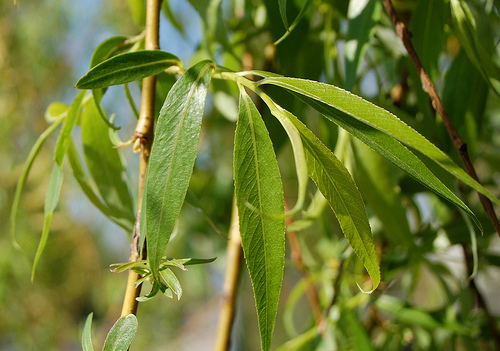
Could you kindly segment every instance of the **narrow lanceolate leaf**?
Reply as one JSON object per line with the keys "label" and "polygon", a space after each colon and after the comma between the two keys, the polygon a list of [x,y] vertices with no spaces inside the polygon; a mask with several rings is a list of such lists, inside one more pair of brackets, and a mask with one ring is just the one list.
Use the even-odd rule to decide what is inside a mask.
{"label": "narrow lanceolate leaf", "polygon": [[57,164],[61,168],[71,137],[71,133],[77,117],[81,107],[81,105],[86,91],[82,91],[75,97],[69,110],[61,131],[58,138],[54,154],[54,158]]}
{"label": "narrow lanceolate leaf", "polygon": [[500,69],[498,65],[495,61],[495,56],[491,52],[495,44],[492,43],[490,52],[479,40],[475,20],[466,1],[458,0],[451,0],[450,3],[455,32],[459,38],[470,60],[474,64],[485,80],[492,87],[496,94],[500,95]]}
{"label": "narrow lanceolate leaf", "polygon": [[155,75],[174,65],[181,65],[180,60],[175,56],[169,53],[157,50],[151,51],[145,50],[117,55],[95,66],[77,82],[76,88],[81,89],[94,89],[117,85],[140,80],[149,76]]}
{"label": "narrow lanceolate leaf", "polygon": [[347,114],[337,110],[329,106],[303,96],[299,96],[300,98],[323,114],[327,118],[344,129],[399,167],[431,190],[435,192],[465,211],[474,221],[477,226],[482,230],[482,225],[472,211],[447,187],[443,184],[439,178],[435,176],[419,158],[397,140],[388,134],[383,133],[367,124],[365,124]]}
{"label": "narrow lanceolate leaf", "polygon": [[349,27],[345,46],[346,68],[346,90],[352,90],[356,81],[357,75],[369,41],[372,37],[374,33],[374,29],[380,17],[381,9],[382,5],[380,1],[360,0],[352,0],[349,2],[348,15],[348,23]]}
{"label": "narrow lanceolate leaf", "polygon": [[461,168],[454,163],[451,158],[415,130],[410,127],[391,113],[349,92],[335,86],[308,80],[283,77],[273,77],[262,80],[259,84],[270,84],[279,86],[309,98],[305,101],[312,106],[311,102],[318,101],[331,107],[330,111],[361,122],[389,135],[415,150],[417,150],[435,162],[448,172],[477,191],[483,194],[500,206],[500,200],[498,199],[480,184],[473,179]]}
{"label": "narrow lanceolate leaf", "polygon": [[131,220],[130,216],[124,217],[120,216],[120,211],[114,211],[113,208],[109,208],[103,201],[98,194],[93,183],[84,170],[81,164],[81,162],[73,142],[71,142],[69,146],[67,154],[68,156],[68,160],[74,176],[84,193],[93,205],[97,207],[106,217],[124,229],[128,233],[132,233],[132,231],[135,220]]}
{"label": "narrow lanceolate leaf", "polygon": [[82,347],[83,351],[94,351],[94,349],[92,344],[92,340],[91,329],[92,323],[93,313],[90,313],[87,318],[85,324],[82,336]]}
{"label": "narrow lanceolate leaf", "polygon": [[307,127],[289,112],[289,118],[301,132],[305,148],[310,176],[326,199],[336,216],[344,234],[357,255],[360,259],[371,277],[374,291],[380,283],[380,271],[370,227],[365,207],[360,193],[347,169],[337,158]]}
{"label": "narrow lanceolate leaf", "polygon": [[412,234],[409,227],[408,220],[405,207],[402,204],[402,197],[393,174],[395,169],[385,160],[378,154],[358,140],[352,140],[351,145],[352,145],[355,168],[353,174],[355,180],[365,200],[372,210],[382,223],[384,230],[386,236],[393,245],[399,245],[406,249],[413,241]]}
{"label": "narrow lanceolate leaf", "polygon": [[240,97],[240,108],[235,137],[234,162],[235,194],[236,193],[243,250],[253,286],[256,303],[261,339],[262,350],[266,351],[270,349],[281,286],[284,266],[285,241],[284,204],[282,184],[278,166],[269,134],[259,113],[248,95],[242,90]]}
{"label": "narrow lanceolate leaf", "polygon": [[161,282],[158,268],[185,198],[192,172],[197,152],[205,101],[211,76],[214,70],[214,64],[209,61],[202,61],[189,69],[184,74],[174,85],[170,91],[160,113],[156,130],[148,167],[141,218],[141,231],[147,238],[148,255],[153,276],[157,282]]}
{"label": "narrow lanceolate leaf", "polygon": [[289,26],[286,12],[287,2],[286,0],[278,0],[279,4],[279,9],[281,18],[285,28],[288,31]]}
{"label": "narrow lanceolate leaf", "polygon": [[83,149],[87,165],[101,197],[106,205],[111,211],[114,218],[122,220],[129,223],[135,223],[134,207],[134,203],[127,180],[125,169],[122,163],[120,154],[118,149],[114,148],[109,136],[109,132],[107,126],[102,122],[94,100],[89,100],[86,105],[82,113],[81,122]]}
{"label": "narrow lanceolate leaf", "polygon": [[16,188],[11,210],[10,219],[10,231],[11,239],[15,246],[19,248],[15,238],[15,227],[16,223],[17,211],[19,204],[23,188],[28,176],[30,170],[32,165],[42,146],[46,140],[56,129],[64,120],[65,116],[61,116],[40,135],[30,151],[18,182]]}
{"label": "narrow lanceolate leaf", "polygon": [[98,64],[111,57],[131,46],[133,44],[127,41],[132,37],[124,36],[115,36],[105,40],[99,44],[97,48],[95,49],[91,59],[90,68],[92,68]]}
{"label": "narrow lanceolate leaf", "polygon": [[63,179],[63,173],[62,169],[56,164],[54,164],[49,183],[45,200],[44,215],[45,216],[44,225],[41,237],[35,256],[34,263],[33,263],[31,280],[33,283],[36,270],[38,263],[46,245],[48,239],[49,233],[49,229],[52,217],[54,211],[57,206],[59,199],[60,191],[62,187]]}
{"label": "narrow lanceolate leaf", "polygon": [[127,351],[136,332],[138,325],[137,319],[134,314],[130,314],[122,317],[117,320],[117,321],[113,326],[108,334],[104,344],[103,351]]}

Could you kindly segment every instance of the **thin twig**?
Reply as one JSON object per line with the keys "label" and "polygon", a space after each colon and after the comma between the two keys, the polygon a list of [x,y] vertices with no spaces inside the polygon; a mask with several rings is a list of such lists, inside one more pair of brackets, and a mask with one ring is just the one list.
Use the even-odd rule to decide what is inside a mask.
{"label": "thin twig", "polygon": [[235,307],[237,294],[238,284],[242,259],[242,255],[241,238],[239,230],[238,216],[238,212],[236,204],[236,200],[234,198],[228,245],[227,248],[227,258],[225,274],[225,279],[222,294],[223,304],[219,316],[219,322],[218,326],[215,351],[225,351],[229,349],[229,345],[235,311]]}
{"label": "thin twig", "polygon": [[[140,250],[140,230],[139,225],[140,221],[141,209],[147,166],[153,138],[153,131],[155,99],[156,76],[148,77],[143,80],[142,96],[140,116],[134,136],[139,142],[140,159],[139,174],[139,186],[137,212],[136,222],[134,228],[131,247],[130,262],[136,261],[141,259]],[[146,26],[145,45],[146,50],[159,50],[159,20],[161,4],[161,0],[147,0]],[[135,298],[140,295],[141,285],[136,286],[136,283],[140,276],[130,269],[129,273],[125,296],[122,308],[122,316],[137,313],[138,302]],[[143,254],[145,257],[145,252],[143,249]]]}
{"label": "thin twig", "polygon": [[[398,17],[390,0],[383,0],[383,3],[390,17],[397,34],[402,41],[408,53],[410,58],[418,73],[421,81],[423,90],[428,93],[431,99],[434,110],[438,113],[442,120],[465,167],[468,174],[479,183],[476,172],[467,150],[467,144],[461,139],[452,122],[437,93],[433,83],[424,68],[420,59],[411,42],[411,34],[408,30],[405,25]],[[480,193],[478,193],[481,202],[484,208],[495,228],[500,237],[500,223],[495,213],[492,203],[487,197]]]}
{"label": "thin twig", "polygon": [[[323,327],[325,320],[317,294],[309,275],[309,271],[304,263],[301,252],[300,245],[296,232],[288,230],[287,235],[291,250],[291,259],[294,264],[301,274],[306,286],[306,292],[316,323],[320,327],[320,331],[323,335],[324,329]],[[286,223],[287,227],[294,223],[294,217],[286,217]],[[288,212],[287,204],[285,202],[285,208]]]}

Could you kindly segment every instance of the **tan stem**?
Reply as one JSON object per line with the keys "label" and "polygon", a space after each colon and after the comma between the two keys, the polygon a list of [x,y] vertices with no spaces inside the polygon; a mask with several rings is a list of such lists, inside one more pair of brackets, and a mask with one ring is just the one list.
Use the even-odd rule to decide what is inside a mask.
{"label": "tan stem", "polygon": [[[138,200],[136,222],[134,226],[131,248],[130,261],[131,262],[141,259],[140,248],[140,230],[139,226],[145,179],[149,156],[152,144],[154,119],[155,98],[156,76],[148,77],[143,80],[141,107],[139,120],[134,135],[134,137],[140,141],[139,148],[140,153],[139,182]],[[161,0],[147,0],[145,47],[148,50],[159,50],[159,21],[161,5]],[[136,286],[136,282],[141,277],[136,273],[130,270],[129,273],[125,295],[121,315],[136,314],[138,305],[136,298],[140,295],[141,286]]]}
{"label": "tan stem", "polygon": [[[418,73],[420,78],[423,90],[428,93],[431,99],[433,108],[441,118],[465,167],[468,174],[479,183],[476,172],[467,150],[467,144],[462,140],[448,115],[448,114],[442,103],[433,83],[424,68],[418,55],[411,42],[411,34],[408,30],[403,22],[399,19],[393,6],[390,0],[383,0],[384,6],[391,19],[397,34],[403,43],[408,53],[410,58]],[[484,208],[495,228],[500,237],[500,223],[495,213],[492,203],[487,197],[480,193],[478,193],[481,202]]]}
{"label": "tan stem", "polygon": [[233,209],[230,228],[229,242],[227,248],[227,259],[225,275],[225,279],[223,287],[223,304],[220,313],[215,350],[216,351],[224,351],[228,350],[234,315],[237,292],[242,256],[241,240],[238,221],[238,213],[236,204],[236,200],[233,200]]}

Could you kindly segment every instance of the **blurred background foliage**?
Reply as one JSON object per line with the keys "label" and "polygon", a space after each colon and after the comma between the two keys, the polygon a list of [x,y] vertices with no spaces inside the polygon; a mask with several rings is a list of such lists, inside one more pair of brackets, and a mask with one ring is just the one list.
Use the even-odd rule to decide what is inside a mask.
{"label": "blurred background foliage", "polygon": [[[0,350],[77,350],[85,316],[94,311],[94,337],[100,344],[120,312],[127,275],[109,273],[108,264],[127,261],[129,253],[129,235],[103,217],[82,194],[75,181],[66,176],[61,203],[51,225],[51,235],[34,284],[30,282],[31,266],[43,223],[43,207],[55,138],[50,138],[34,164],[21,200],[16,234],[23,251],[16,250],[10,242],[8,224],[15,187],[30,146],[48,125],[43,116],[50,101],[70,102],[75,93],[71,86],[86,72],[94,47],[112,35],[135,35],[142,30],[144,1],[107,1],[19,0],[16,7],[11,1],[0,1],[0,162],[0,306]],[[440,174],[465,199],[484,225],[484,235],[477,234],[477,275],[470,281],[474,266],[474,252],[468,220],[455,209],[353,138],[347,143],[345,159],[365,199],[382,268],[383,285],[371,295],[361,294],[355,284],[367,280],[363,267],[348,246],[331,211],[327,208],[313,225],[298,233],[304,264],[318,294],[320,307],[329,320],[323,338],[308,332],[315,324],[302,275],[288,254],[273,346],[277,347],[289,341],[284,350],[498,350],[500,271],[500,242],[473,192]],[[393,112],[460,162],[441,122],[433,115],[429,100],[422,92],[412,66],[379,2],[363,7],[368,13],[353,14],[348,1],[311,1],[296,28],[276,47],[271,44],[285,33],[277,0],[219,1],[165,1],[160,34],[162,49],[180,57],[187,66],[206,56],[231,69],[262,69],[285,75],[323,81],[347,88]],[[234,86],[214,80],[207,106],[199,153],[190,189],[193,197],[183,210],[176,235],[169,245],[169,257],[218,257],[217,261],[178,274],[185,291],[181,301],[158,298],[139,306],[139,330],[131,348],[137,350],[208,350],[213,346],[224,270],[226,241],[232,201],[232,150],[237,101]],[[500,100],[464,48],[447,1],[407,0],[393,2],[412,31],[414,43],[462,137],[466,140],[481,180],[495,195],[500,196]],[[244,268],[233,337],[232,350],[257,350],[259,343],[255,309],[249,279]],[[477,38],[488,51],[493,66],[499,67],[500,22],[498,1],[474,0],[467,1],[475,20]],[[278,154],[287,200],[294,204],[297,189],[290,148],[280,127],[264,108],[263,113]],[[269,95],[307,122],[332,150],[338,139],[338,130],[301,104],[270,88]],[[135,122],[120,89],[111,88],[103,102],[109,114],[115,113],[121,139],[128,140]],[[307,1],[297,0],[287,2],[287,18],[290,24]],[[122,150],[135,185],[138,158],[128,149]],[[139,102],[139,86],[131,86],[134,97]],[[353,42],[358,45],[359,53],[351,56]]]}

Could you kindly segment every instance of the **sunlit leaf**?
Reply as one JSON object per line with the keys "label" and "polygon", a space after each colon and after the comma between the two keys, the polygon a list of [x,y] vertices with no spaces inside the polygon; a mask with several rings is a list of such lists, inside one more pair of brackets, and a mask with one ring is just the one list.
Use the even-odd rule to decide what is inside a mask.
{"label": "sunlit leaf", "polygon": [[314,100],[304,97],[299,97],[323,114],[327,118],[347,131],[359,139],[424,185],[430,189],[465,211],[474,221],[477,226],[482,230],[482,225],[472,211],[435,175],[428,168],[420,159],[397,140],[391,136],[381,132],[367,124],[361,122],[338,110]]}
{"label": "sunlit leaf", "polygon": [[374,290],[380,284],[380,271],[372,235],[365,207],[358,189],[351,176],[345,167],[329,149],[301,122],[289,112],[289,117],[302,134],[303,142],[305,147],[310,176],[329,203],[338,220],[344,234],[371,277]]}
{"label": "sunlit leaf", "polygon": [[90,313],[87,318],[85,324],[82,336],[82,347],[83,351],[94,351],[94,349],[92,343],[92,338],[91,329],[92,323],[93,313]]}
{"label": "sunlit leaf", "polygon": [[137,81],[147,77],[155,75],[174,65],[181,65],[180,60],[175,56],[169,53],[157,50],[145,50],[121,54],[113,57],[95,66],[77,82],[76,87],[79,89],[95,89]]}
{"label": "sunlit leaf", "polygon": [[242,90],[240,96],[240,109],[235,136],[234,165],[235,190],[237,201],[241,237],[243,250],[253,286],[257,309],[262,349],[266,351],[270,349],[283,275],[285,247],[284,243],[285,229],[284,219],[276,219],[284,215],[284,203],[281,179],[276,158],[268,132],[260,115],[249,96]]}
{"label": "sunlit leaf", "polygon": [[199,136],[208,87],[215,65],[209,61],[202,61],[189,69],[184,74],[175,84],[170,91],[160,114],[155,132],[155,136],[149,161],[141,218],[141,233],[147,237],[148,256],[152,272],[156,281],[160,283],[160,278],[158,268],[185,198],[198,148]]}
{"label": "sunlit leaf", "polygon": [[293,215],[302,209],[306,197],[308,180],[308,168],[304,148],[302,144],[300,133],[294,125],[289,119],[287,112],[283,108],[273,103],[270,107],[272,113],[279,121],[285,130],[289,138],[293,151],[296,169],[298,184],[298,194],[297,201],[294,207],[287,212],[287,216]]}
{"label": "sunlit leaf", "polygon": [[[454,176],[477,191],[485,195],[496,204],[500,204],[499,200],[480,184],[474,180],[461,168],[454,163],[451,158],[420,134],[389,112],[353,94],[332,85],[302,79],[282,77],[265,78],[258,83],[276,85],[327,105],[331,114],[337,114],[349,119],[355,119],[386,134],[428,157]],[[306,100],[309,105],[311,100]]]}
{"label": "sunlit leaf", "polygon": [[164,280],[169,288],[171,289],[173,293],[177,296],[177,297],[179,301],[182,296],[182,288],[180,283],[178,279],[174,273],[169,269],[167,268],[168,269],[161,270],[161,275]]}
{"label": "sunlit leaf", "polygon": [[136,332],[138,325],[137,319],[134,314],[130,314],[122,317],[117,320],[117,321],[113,326],[108,334],[104,344],[103,351],[127,351]]}
{"label": "sunlit leaf", "polygon": [[52,102],[48,107],[44,115],[46,121],[50,123],[54,123],[53,122],[61,117],[66,116],[70,107],[70,106],[64,103],[58,102]]}

